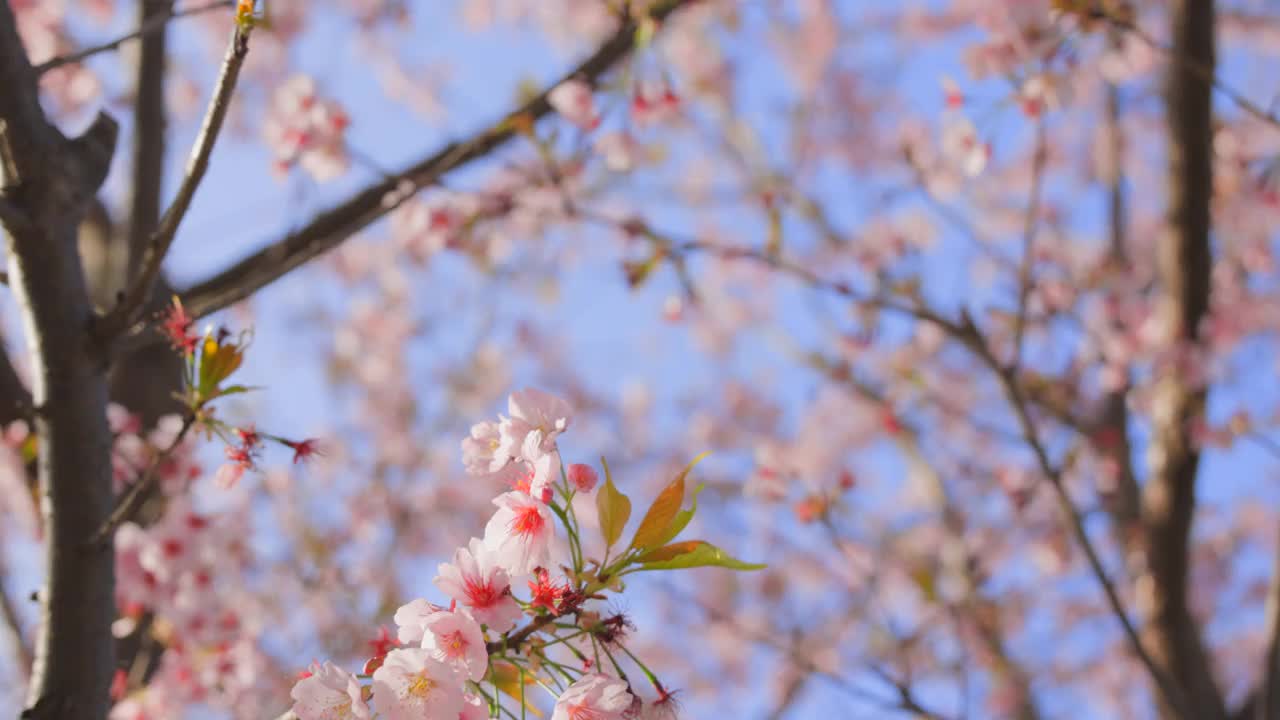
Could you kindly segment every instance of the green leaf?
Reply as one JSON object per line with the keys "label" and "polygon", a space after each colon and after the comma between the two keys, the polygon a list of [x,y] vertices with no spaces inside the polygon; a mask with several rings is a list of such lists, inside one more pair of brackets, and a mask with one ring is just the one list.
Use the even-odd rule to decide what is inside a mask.
{"label": "green leaf", "polygon": [[610,471],[606,461],[602,457],[602,462],[606,477],[605,482],[597,494],[596,500],[601,530],[607,547],[611,547],[617,542],[630,516],[631,510],[631,502],[626,495],[617,490],[612,481]]}
{"label": "green leaf", "polygon": [[693,489],[691,500],[691,507],[687,510],[682,510],[677,513],[661,539],[654,543],[655,546],[660,546],[668,543],[677,536],[685,529],[696,513],[697,507],[697,496],[706,486],[700,483]]}
{"label": "green leaf", "polygon": [[703,452],[690,462],[676,478],[664,488],[645,515],[632,540],[630,547],[641,551],[660,546],[670,541],[687,525],[692,516],[692,509],[686,517],[680,518],[680,508],[685,494],[685,480],[694,467],[710,453]]}
{"label": "green leaf", "polygon": [[687,553],[694,552],[704,541],[692,540],[672,544],[652,550],[637,557],[636,562],[640,564],[668,561]]}
{"label": "green leaf", "polygon": [[488,679],[497,689],[515,700],[519,703],[523,698],[526,710],[531,714],[539,718],[543,717],[543,713],[532,703],[532,696],[523,692],[522,685],[526,686],[535,682],[534,678],[529,674],[521,672],[519,667],[505,662],[493,662]]}
{"label": "green leaf", "polygon": [[262,389],[257,386],[248,386],[236,384],[221,388],[216,389],[208,399],[246,393]]}
{"label": "green leaf", "polygon": [[660,252],[656,252],[647,259],[642,261],[628,260],[622,262],[624,274],[629,288],[634,290],[642,286],[660,264],[665,256]]}
{"label": "green leaf", "polygon": [[651,16],[645,16],[637,27],[635,34],[635,49],[642,50],[649,46],[655,36],[657,29],[657,23]]}
{"label": "green leaf", "polygon": [[[660,548],[648,554],[655,559],[644,561],[645,556],[641,556],[641,570],[663,570],[713,566],[744,571],[761,570],[768,566],[763,564],[747,563],[734,558],[719,548],[704,541],[686,541]],[[676,553],[668,559],[657,559],[666,557]]]}
{"label": "green leaf", "polygon": [[210,336],[204,340],[200,363],[198,389],[202,398],[208,399],[216,395],[217,386],[238,369],[243,360],[243,349],[235,342],[219,342]]}

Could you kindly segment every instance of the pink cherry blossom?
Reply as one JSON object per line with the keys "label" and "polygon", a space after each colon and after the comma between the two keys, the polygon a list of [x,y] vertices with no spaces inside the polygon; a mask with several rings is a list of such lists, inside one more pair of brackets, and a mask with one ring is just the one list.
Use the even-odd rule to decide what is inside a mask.
{"label": "pink cherry blossom", "polygon": [[295,683],[291,693],[294,703],[292,709],[300,720],[371,720],[372,714],[362,695],[361,687],[354,675],[327,661],[322,664],[313,664],[309,670],[309,675]]}
{"label": "pink cherry blossom", "polygon": [[991,146],[981,140],[972,122],[961,114],[949,113],[944,116],[941,143],[944,157],[966,176],[974,177],[982,173],[991,155]]}
{"label": "pink cherry blossom", "polygon": [[424,599],[415,599],[397,609],[394,615],[394,621],[398,627],[397,638],[401,644],[420,644],[423,640],[427,618],[445,609]]}
{"label": "pink cherry blossom", "polygon": [[[508,401],[509,417],[502,418],[499,424],[499,444],[494,453],[495,457],[490,469],[497,471],[505,461],[500,458],[522,457],[529,462],[536,462],[543,452],[550,452],[554,449],[556,440],[567,428],[571,420],[572,410],[566,401],[543,391],[530,388],[510,394]],[[536,452],[527,445],[528,436],[535,431],[540,431],[538,442],[532,447],[542,452]]]}
{"label": "pink cherry blossom", "polygon": [[558,435],[565,431],[570,423],[573,410],[567,401],[544,391],[533,388],[525,388],[510,395],[508,401],[508,412],[512,418],[524,421],[532,429],[539,429],[543,431],[548,442],[554,442]]}
{"label": "pink cherry blossom", "polygon": [[568,687],[558,698],[551,720],[623,720],[627,711],[632,707],[633,697],[626,682],[616,678],[600,674],[594,674],[585,676]]}
{"label": "pink cherry blossom", "polygon": [[500,456],[498,451],[500,447],[500,436],[498,422],[482,422],[472,425],[469,436],[462,440],[463,461],[467,472],[472,475],[487,475],[504,466],[509,461],[509,456]]}
{"label": "pink cherry blossom", "polygon": [[632,96],[631,115],[637,125],[643,127],[668,121],[674,117],[680,106],[680,99],[666,82],[647,80],[638,83]]}
{"label": "pink cherry blossom", "polygon": [[400,206],[391,216],[391,232],[397,243],[404,247],[414,259],[421,263],[445,249],[456,247],[461,243],[468,208],[462,199],[440,195],[424,200],[414,199]]}
{"label": "pink cherry blossom", "polygon": [[431,651],[436,659],[457,666],[463,674],[478,682],[486,675],[488,664],[488,654],[480,625],[466,612],[444,610],[427,615],[422,624],[423,631],[422,647]]}
{"label": "pink cherry blossom", "polygon": [[641,153],[641,146],[630,133],[623,131],[615,131],[601,134],[595,141],[593,145],[594,151],[603,159],[605,167],[614,172],[627,172],[635,168],[640,159]]}
{"label": "pink cherry blossom", "polygon": [[263,125],[264,139],[274,152],[277,169],[283,171],[297,164],[319,181],[331,180],[345,172],[349,164],[345,147],[345,132],[350,122],[348,116],[337,103],[320,97],[314,79],[305,75],[295,75],[278,87],[273,97],[270,111]]}
{"label": "pink cherry blossom", "polygon": [[554,88],[547,97],[552,107],[569,122],[583,129],[590,130],[598,126],[600,120],[595,104],[592,88],[585,82],[577,79],[567,81]]}
{"label": "pink cherry blossom", "polygon": [[464,680],[453,667],[435,658],[430,650],[419,648],[400,648],[388,653],[383,663],[373,674],[373,695],[380,716],[392,720],[457,720],[464,707],[463,694]]}
{"label": "pink cherry blossom", "polygon": [[463,606],[477,621],[497,632],[504,632],[510,629],[523,613],[510,594],[510,584],[507,571],[497,564],[492,552],[479,540],[473,538],[468,548],[460,548],[455,552],[453,563],[441,563],[434,583],[437,587]]}
{"label": "pink cherry blossom", "polygon": [[484,544],[494,554],[495,562],[514,576],[527,575],[536,568],[549,566],[552,561],[552,548],[554,544],[554,517],[546,504],[522,492],[508,492],[494,499],[493,503],[499,508],[488,522],[485,529]]}
{"label": "pink cherry blossom", "polygon": [[464,703],[463,708],[459,715],[459,720],[484,720],[489,717],[487,704],[478,696],[469,693],[464,695],[463,701]]}
{"label": "pink cherry blossom", "polygon": [[557,449],[546,450],[542,430],[536,429],[527,435],[521,450],[521,458],[527,469],[525,478],[528,485],[527,489],[522,487],[529,495],[544,502],[549,502],[552,494],[552,486],[560,477],[562,463]]}

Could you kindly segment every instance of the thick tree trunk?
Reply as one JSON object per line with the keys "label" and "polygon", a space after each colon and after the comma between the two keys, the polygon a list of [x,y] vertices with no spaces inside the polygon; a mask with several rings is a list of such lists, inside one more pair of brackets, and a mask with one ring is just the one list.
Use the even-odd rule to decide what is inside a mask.
{"label": "thick tree trunk", "polygon": [[106,714],[112,669],[113,555],[110,546],[91,546],[87,541],[112,510],[110,440],[105,414],[107,395],[105,365],[89,336],[94,316],[77,251],[77,232],[94,194],[104,178],[115,146],[116,124],[103,114],[83,137],[69,141],[47,122],[39,105],[34,74],[19,38],[12,9],[0,2],[0,138],[0,200],[8,243],[10,279],[31,353],[32,391],[38,447],[38,477],[46,543],[46,583],[39,594],[42,610],[26,718],[70,720],[101,720]]}
{"label": "thick tree trunk", "polygon": [[110,544],[90,546],[87,541],[112,510],[110,440],[105,415],[107,388],[104,367],[94,356],[86,334],[92,315],[75,250],[76,224],[45,215],[37,232],[11,242],[11,271],[33,357],[33,397],[38,411],[36,422],[41,510],[46,536],[46,585],[41,592],[42,614],[27,717],[36,718],[103,718],[114,657],[110,626],[114,619],[113,554]]}
{"label": "thick tree trunk", "polygon": [[[1212,93],[1207,77],[1215,65],[1213,0],[1174,0],[1170,3],[1172,48],[1165,93],[1168,134],[1168,223],[1157,249],[1161,291],[1158,311],[1170,345],[1181,358],[1165,368],[1156,388],[1149,462],[1150,475],[1142,493],[1147,575],[1143,585],[1149,620],[1147,637],[1152,656],[1184,692],[1191,718],[1213,720],[1226,717],[1223,698],[1215,683],[1197,623],[1190,613],[1187,584],[1190,536],[1195,507],[1199,452],[1192,439],[1195,424],[1203,419],[1207,391],[1184,366],[1200,348],[1200,325],[1209,308],[1211,252],[1209,234],[1212,191],[1211,142]],[[1185,717],[1168,706],[1162,708],[1162,718]]]}

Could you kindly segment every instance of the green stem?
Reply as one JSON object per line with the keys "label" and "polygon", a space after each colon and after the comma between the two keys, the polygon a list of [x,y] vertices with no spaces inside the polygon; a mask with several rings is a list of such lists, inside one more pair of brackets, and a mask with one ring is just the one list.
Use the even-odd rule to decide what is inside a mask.
{"label": "green stem", "polygon": [[638,666],[652,685],[656,688],[661,688],[662,686],[659,682],[656,676],[641,660],[624,645],[619,644],[619,648]]}
{"label": "green stem", "polygon": [[606,643],[601,642],[600,645],[613,666],[618,675],[618,677],[625,681],[627,680],[626,674],[621,667],[610,651]]}

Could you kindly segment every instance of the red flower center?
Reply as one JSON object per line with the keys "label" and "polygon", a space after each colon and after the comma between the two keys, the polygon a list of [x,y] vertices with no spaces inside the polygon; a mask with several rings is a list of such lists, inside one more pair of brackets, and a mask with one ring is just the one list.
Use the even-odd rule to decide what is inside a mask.
{"label": "red flower center", "polygon": [[527,506],[515,510],[515,517],[511,520],[510,528],[515,535],[531,536],[542,531],[546,522],[536,506]]}

